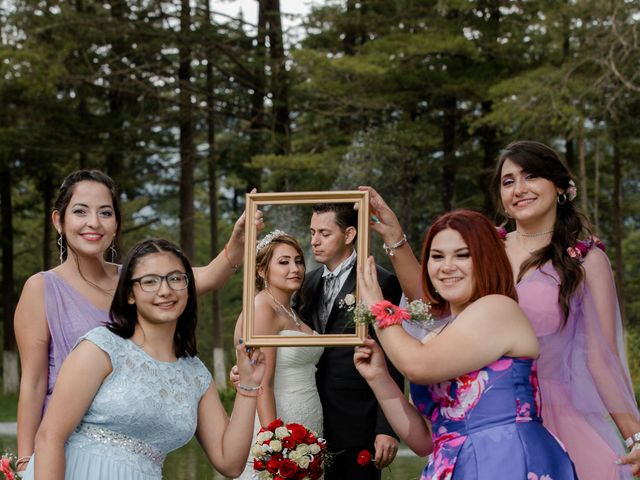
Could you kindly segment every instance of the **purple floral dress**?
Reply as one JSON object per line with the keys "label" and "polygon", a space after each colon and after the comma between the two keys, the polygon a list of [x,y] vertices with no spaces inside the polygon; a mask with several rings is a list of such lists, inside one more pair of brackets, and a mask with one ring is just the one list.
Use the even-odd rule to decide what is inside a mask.
{"label": "purple floral dress", "polygon": [[413,403],[432,424],[434,450],[430,461],[422,473],[422,480],[489,479],[518,480],[577,480],[574,467],[561,443],[542,425],[537,378],[533,359],[503,357],[486,367],[451,380],[428,386],[410,384]]}

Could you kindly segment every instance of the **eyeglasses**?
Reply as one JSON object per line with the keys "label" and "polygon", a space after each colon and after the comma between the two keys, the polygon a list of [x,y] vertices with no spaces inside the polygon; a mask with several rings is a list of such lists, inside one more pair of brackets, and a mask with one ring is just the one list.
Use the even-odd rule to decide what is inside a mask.
{"label": "eyeglasses", "polygon": [[143,291],[148,292],[155,292],[159,290],[163,280],[166,280],[167,284],[172,290],[176,291],[185,290],[188,286],[188,277],[186,273],[175,272],[167,275],[148,274],[137,278],[131,279],[132,283],[138,283]]}

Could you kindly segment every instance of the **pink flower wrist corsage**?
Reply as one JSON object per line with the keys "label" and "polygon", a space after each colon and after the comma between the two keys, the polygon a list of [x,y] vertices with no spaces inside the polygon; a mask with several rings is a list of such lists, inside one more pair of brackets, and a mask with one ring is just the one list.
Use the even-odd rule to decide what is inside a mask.
{"label": "pink flower wrist corsage", "polygon": [[370,310],[376,321],[378,328],[382,329],[394,325],[398,325],[402,324],[403,320],[409,320],[412,316],[406,311],[386,300],[384,300],[370,306]]}

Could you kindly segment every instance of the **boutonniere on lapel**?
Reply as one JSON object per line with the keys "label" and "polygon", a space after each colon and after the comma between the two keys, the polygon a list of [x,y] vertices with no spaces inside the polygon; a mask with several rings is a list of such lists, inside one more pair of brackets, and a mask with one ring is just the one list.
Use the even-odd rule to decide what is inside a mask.
{"label": "boutonniere on lapel", "polygon": [[339,300],[338,307],[340,309],[345,309],[350,312],[354,309],[356,302],[356,298],[354,294],[353,293],[349,293],[343,298]]}

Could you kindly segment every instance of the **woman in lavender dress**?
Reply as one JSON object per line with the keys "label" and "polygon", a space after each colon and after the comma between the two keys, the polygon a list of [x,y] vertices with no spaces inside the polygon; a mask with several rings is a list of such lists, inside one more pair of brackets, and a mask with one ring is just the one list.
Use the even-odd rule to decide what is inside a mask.
{"label": "woman in lavender dress", "polygon": [[[111,178],[97,170],[80,170],[70,174],[64,181],[54,205],[52,220],[59,235],[60,265],[50,270],[33,275],[26,282],[16,309],[14,322],[22,369],[18,410],[18,469],[23,470],[34,448],[34,439],[51,394],[61,365],[78,338],[97,326],[107,324],[109,317],[108,313],[118,279],[118,266],[112,262],[122,223],[117,193]],[[234,272],[243,257],[244,216],[235,225],[227,248],[208,265],[194,270],[198,292],[202,293],[219,289]]]}
{"label": "woman in lavender dress", "polygon": [[422,269],[424,295],[432,302],[434,316],[452,318],[442,328],[418,341],[402,329],[402,317],[394,313],[395,308],[384,301],[376,277],[375,265],[371,257],[358,279],[362,300],[377,318],[376,329],[379,340],[392,363],[411,381],[412,407],[389,375],[380,348],[371,339],[362,347],[357,347],[354,359],[357,368],[370,385],[396,433],[420,455],[433,454],[422,475],[422,480],[488,480],[498,478],[506,480],[576,480],[575,470],[563,447],[541,423],[534,359],[538,356],[538,343],[532,327],[516,302],[517,298],[509,263],[498,235],[490,221],[476,211],[460,210],[443,214],[430,228],[424,241]]}
{"label": "woman in lavender dress", "polygon": [[[554,150],[538,142],[518,141],[509,145],[501,152],[492,185],[506,218],[513,220],[516,229],[505,235],[506,251],[516,278],[520,304],[532,323],[540,343],[540,358],[538,367],[545,425],[562,440],[575,464],[581,480],[621,480],[640,473],[640,451],[632,451],[627,457],[620,436],[628,440],[628,448],[640,448],[640,418],[628,370],[623,341],[622,325],[611,267],[599,241],[591,236],[588,220],[578,212],[574,202],[577,192],[569,171]],[[619,465],[621,459],[632,466]]]}

